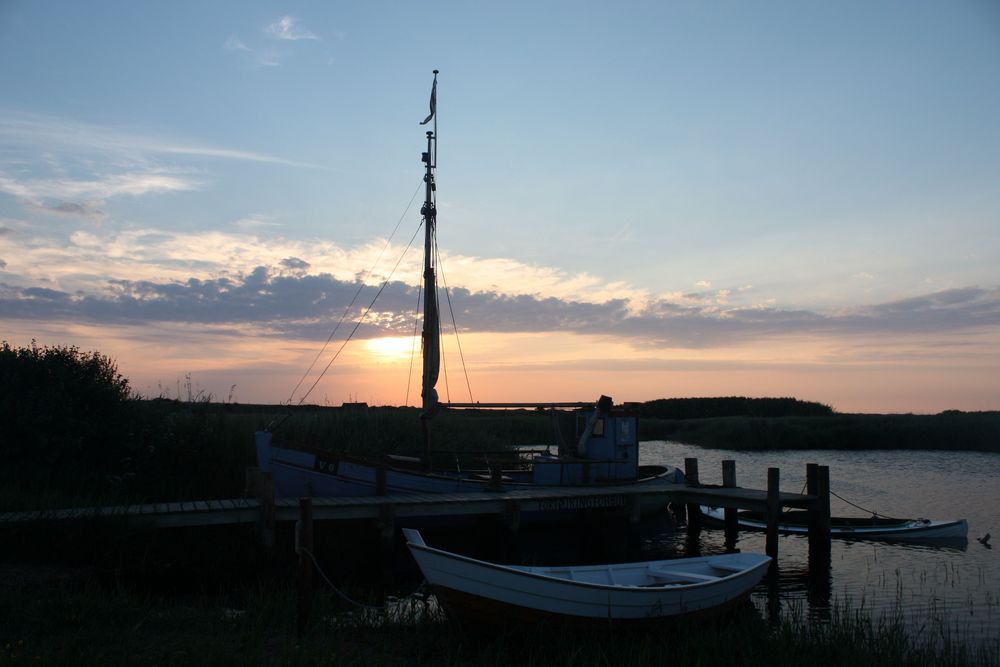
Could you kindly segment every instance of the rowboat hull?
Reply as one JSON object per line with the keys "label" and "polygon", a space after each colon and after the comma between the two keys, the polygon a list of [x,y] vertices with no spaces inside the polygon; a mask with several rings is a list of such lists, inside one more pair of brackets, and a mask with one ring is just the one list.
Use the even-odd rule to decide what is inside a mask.
{"label": "rowboat hull", "polygon": [[424,545],[418,531],[404,530],[410,550],[430,586],[435,590],[447,611],[467,620],[551,620],[645,622],[653,620],[676,619],[718,613],[743,601],[762,578],[770,562],[768,556],[746,553],[612,565],[565,567],[531,567],[503,565],[481,561]]}
{"label": "rowboat hull", "polygon": [[[968,527],[966,519],[952,520],[909,519],[875,519],[832,517],[830,533],[832,537],[851,539],[908,540],[938,540],[963,539],[967,538]],[[779,533],[795,535],[808,535],[808,526],[803,512],[789,512],[784,514],[778,525]],[[763,517],[742,511],[738,516],[739,528],[745,530],[766,530],[767,522]],[[724,523],[724,508],[701,506],[702,515],[707,521],[720,525]]]}

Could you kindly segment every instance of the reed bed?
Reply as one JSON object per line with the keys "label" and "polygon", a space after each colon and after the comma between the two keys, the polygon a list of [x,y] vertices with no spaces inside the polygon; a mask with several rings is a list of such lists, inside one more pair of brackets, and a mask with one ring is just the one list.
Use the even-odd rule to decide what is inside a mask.
{"label": "reed bed", "polygon": [[104,587],[89,583],[6,590],[0,599],[0,663],[70,665],[111,664],[160,665],[215,664],[330,665],[582,665],[761,665],[774,666],[827,665],[987,666],[1000,664],[998,646],[971,648],[947,636],[912,634],[897,615],[871,617],[863,607],[837,603],[829,620],[817,623],[792,610],[776,623],[767,623],[752,606],[710,621],[648,627],[634,632],[612,626],[584,631],[552,626],[471,628],[446,617],[430,600],[393,601],[395,613],[357,612],[331,593],[316,595],[311,624],[301,637],[296,634],[294,589],[258,586],[220,596],[198,595],[176,598],[140,594],[124,586]]}

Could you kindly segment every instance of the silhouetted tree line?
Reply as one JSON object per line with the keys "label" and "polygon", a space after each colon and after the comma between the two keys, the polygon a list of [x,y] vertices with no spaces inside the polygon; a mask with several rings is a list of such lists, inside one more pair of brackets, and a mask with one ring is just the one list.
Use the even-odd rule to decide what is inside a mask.
{"label": "silhouetted tree line", "polygon": [[6,340],[0,346],[0,447],[6,464],[43,464],[51,473],[82,476],[86,469],[108,469],[110,463],[126,455],[123,449],[132,422],[129,404],[132,396],[128,381],[119,373],[113,360],[96,352],[83,352],[75,347],[39,347],[34,343],[25,347],[13,347]]}
{"label": "silhouetted tree line", "polygon": [[792,398],[711,397],[709,398],[681,398],[659,399],[643,403],[641,413],[643,417],[666,419],[694,419],[745,416],[752,417],[830,416],[834,414],[833,408],[817,402],[802,401]]}
{"label": "silhouetted tree line", "polygon": [[[244,456],[232,457],[233,448],[217,446],[226,439],[219,434],[226,415],[211,415],[197,409],[200,404],[140,400],[110,357],[65,346],[40,347],[35,344],[17,348],[5,341],[0,346],[0,482],[4,487],[0,501],[17,503],[17,494],[58,494],[66,498],[91,497],[112,498],[131,493],[136,499],[161,495],[164,487],[179,487],[196,476],[215,481],[219,475],[241,476]],[[234,436],[250,441],[242,432]]]}

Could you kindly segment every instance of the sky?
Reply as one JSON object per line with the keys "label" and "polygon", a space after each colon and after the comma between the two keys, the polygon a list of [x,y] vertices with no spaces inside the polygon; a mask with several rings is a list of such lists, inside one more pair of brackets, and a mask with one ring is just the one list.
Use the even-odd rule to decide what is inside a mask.
{"label": "sky", "polygon": [[[443,284],[445,378],[438,385],[443,401],[581,401],[607,394],[622,402],[693,396],[791,396],[850,412],[1000,410],[1000,5],[990,0],[801,2],[196,2],[149,3],[0,0],[0,337],[14,345],[71,345],[109,355],[141,395],[254,402],[418,404],[419,362],[411,362],[421,262],[418,233],[431,70],[438,69],[438,238]],[[383,283],[385,288],[346,346],[342,344]]]}

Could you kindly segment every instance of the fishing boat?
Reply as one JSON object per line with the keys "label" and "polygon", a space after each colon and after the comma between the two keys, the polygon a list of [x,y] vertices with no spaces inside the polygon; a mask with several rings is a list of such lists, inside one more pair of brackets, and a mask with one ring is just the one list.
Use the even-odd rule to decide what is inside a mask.
{"label": "fishing boat", "polygon": [[[966,519],[951,520],[903,519],[878,516],[866,517],[831,517],[831,537],[861,539],[902,540],[966,539],[968,528]],[[782,512],[778,525],[779,534],[808,535],[808,512],[799,510]],[[740,511],[737,516],[739,529],[763,531],[767,529],[767,520],[762,512]],[[725,509],[716,507],[701,506],[702,517],[708,522],[718,525],[724,525]]]}
{"label": "fishing boat", "polygon": [[[399,493],[440,493],[505,488],[637,484],[672,484],[684,481],[683,473],[673,466],[639,465],[638,410],[633,404],[616,405],[605,395],[593,402],[548,403],[440,403],[436,388],[440,367],[440,324],[437,283],[436,250],[437,211],[436,204],[437,128],[436,107],[437,73],[435,69],[429,115],[422,124],[434,119],[434,131],[426,132],[426,151],[422,152],[425,198],[421,211],[424,233],[423,278],[422,378],[420,427],[423,441],[423,457],[389,456],[370,457],[341,454],[323,447],[307,448],[278,444],[271,429],[256,432],[255,443],[259,470],[273,476],[276,497],[389,495]],[[570,443],[558,443],[554,453],[550,448],[507,452],[511,465],[495,460],[481,460],[479,466],[462,465],[456,456],[453,468],[431,467],[430,421],[443,409],[506,409],[575,410],[576,434]],[[643,512],[661,509],[667,503],[663,498],[643,502]]]}
{"label": "fishing boat", "polygon": [[738,553],[702,557],[615,564],[568,566],[538,566],[504,565],[483,561],[435,548],[426,544],[418,530],[403,529],[409,549],[427,582],[447,612],[464,621],[493,623],[515,621],[640,622],[710,615],[732,607],[746,599],[762,578],[772,559],[764,554]]}

